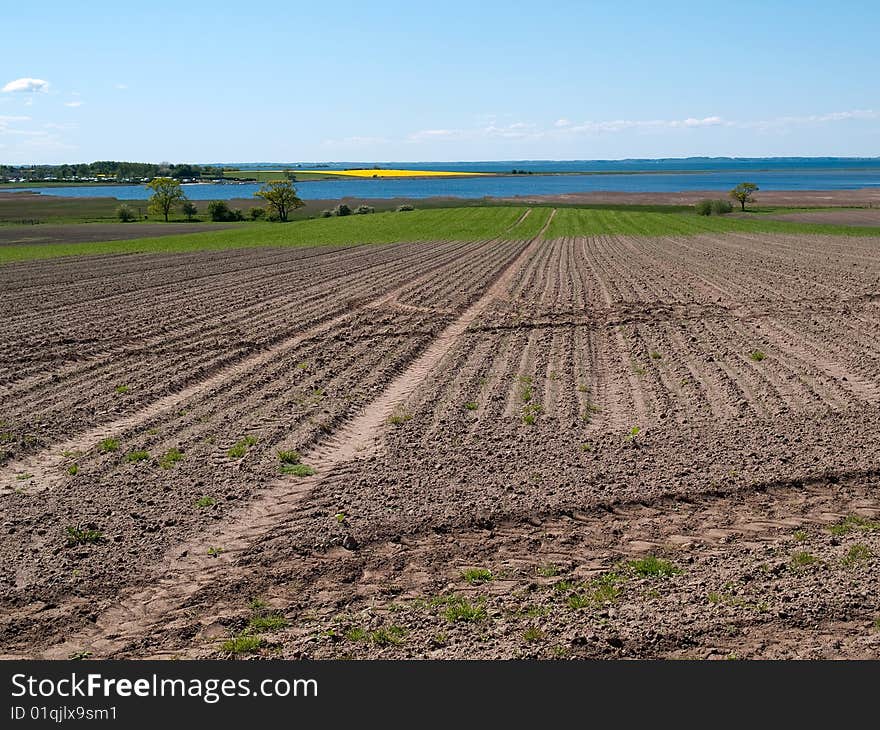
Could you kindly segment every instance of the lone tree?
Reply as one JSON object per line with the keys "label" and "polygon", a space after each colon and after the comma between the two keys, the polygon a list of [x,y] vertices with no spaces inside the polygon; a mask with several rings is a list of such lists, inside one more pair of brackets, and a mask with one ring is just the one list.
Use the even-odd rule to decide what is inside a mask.
{"label": "lone tree", "polygon": [[263,199],[281,222],[287,222],[290,212],[306,204],[296,195],[296,189],[289,180],[270,181],[254,195]]}
{"label": "lone tree", "polygon": [[753,193],[760,189],[756,184],[748,182],[738,184],[734,189],[730,190],[730,197],[738,201],[740,204],[743,211],[747,202],[754,202]]}
{"label": "lone tree", "polygon": [[147,187],[153,190],[153,194],[149,201],[149,211],[163,215],[167,223],[169,214],[174,207],[187,200],[186,196],[182,190],[180,182],[170,177],[157,177],[147,183]]}

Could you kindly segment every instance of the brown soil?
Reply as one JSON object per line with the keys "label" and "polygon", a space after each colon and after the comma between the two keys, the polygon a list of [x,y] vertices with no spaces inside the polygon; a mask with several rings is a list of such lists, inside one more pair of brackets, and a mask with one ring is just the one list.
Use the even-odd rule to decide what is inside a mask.
{"label": "brown soil", "polygon": [[[660,239],[605,237],[517,242],[494,241],[68,259],[4,266],[0,408],[6,464],[0,468],[0,643],[8,656],[222,656],[222,641],[247,630],[262,636],[265,657],[876,657],[880,651],[880,497],[880,442],[872,436],[880,425],[880,270],[876,239],[730,234]],[[304,477],[279,474],[278,451],[295,449],[317,473]],[[99,541],[68,545],[68,525],[101,531]],[[163,469],[159,458],[174,447],[185,457]],[[118,437],[119,450],[101,454],[99,439]],[[254,618],[284,617],[274,625],[246,628]],[[150,452],[145,462],[124,459],[135,448]],[[229,453],[247,435],[254,443]],[[632,563],[651,555],[668,562]]]}
{"label": "brown soil", "polygon": [[[652,192],[633,193],[629,192],[603,191],[554,195],[520,196],[502,199],[514,203],[585,205],[590,204],[690,205],[704,199],[725,198],[725,191],[710,190],[708,191]],[[880,206],[880,188],[866,188],[856,190],[818,191],[761,191],[755,195],[760,205],[804,207],[867,206]]]}
{"label": "brown soil", "polygon": [[125,240],[144,238],[149,238],[230,228],[230,225],[193,223],[143,224],[82,223],[84,224],[39,225],[0,227],[0,246],[91,242]]}
{"label": "brown soil", "polygon": [[880,226],[880,207],[875,208],[808,211],[770,216],[777,220],[811,223],[818,223],[840,225],[875,226]]}

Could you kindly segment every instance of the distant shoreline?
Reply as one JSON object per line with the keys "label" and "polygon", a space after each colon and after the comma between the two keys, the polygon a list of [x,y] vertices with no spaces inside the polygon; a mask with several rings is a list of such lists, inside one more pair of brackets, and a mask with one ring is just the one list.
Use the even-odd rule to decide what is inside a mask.
{"label": "distant shoreline", "polygon": [[[797,173],[811,170],[822,171],[823,167],[819,166],[813,168],[804,166],[791,168],[779,167],[753,168],[746,170],[715,168],[698,169],[626,170],[579,170],[508,172],[474,170],[470,171],[451,171],[446,174],[429,177],[417,174],[396,176],[395,178],[380,178],[384,180],[435,180],[439,182],[461,176],[471,176],[513,178],[528,178],[570,176],[646,176],[718,174],[742,172],[745,177],[749,174],[776,173]],[[38,181],[26,183],[0,183],[0,190],[24,190],[28,188],[79,187],[120,187],[144,184],[142,183],[106,181]],[[295,184],[305,184],[324,181],[353,182],[370,181],[370,177],[330,174],[321,170],[310,170],[290,169],[294,179],[298,175],[309,176],[294,180]],[[261,179],[230,178],[224,184],[234,185],[246,183],[263,182]],[[841,172],[863,171],[871,168],[859,167],[835,167],[834,170]],[[265,176],[266,171],[258,168],[240,170],[243,172],[260,173]],[[187,184],[212,184],[214,180],[206,180],[199,183],[184,183]],[[880,159],[876,167],[880,174]],[[279,179],[283,175],[279,171]]]}

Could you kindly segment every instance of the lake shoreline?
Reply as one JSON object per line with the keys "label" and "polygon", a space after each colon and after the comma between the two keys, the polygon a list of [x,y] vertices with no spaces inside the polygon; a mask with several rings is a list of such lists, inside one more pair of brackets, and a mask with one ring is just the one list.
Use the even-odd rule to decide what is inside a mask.
{"label": "lake shoreline", "polygon": [[[681,206],[692,205],[701,199],[726,197],[721,190],[695,190],[691,191],[658,192],[592,191],[577,193],[511,196],[489,196],[482,198],[470,198],[446,195],[418,198],[405,196],[376,198],[353,196],[305,200],[308,208],[318,210],[344,203],[349,205],[364,203],[388,209],[404,204],[427,207],[443,207],[485,205],[655,205]],[[775,205],[797,207],[880,207],[880,188],[862,188],[843,190],[775,190],[759,191],[756,195],[760,205]],[[10,200],[20,196],[29,199],[71,200],[70,197],[27,191],[0,190],[0,199]],[[230,207],[246,209],[259,205],[261,201],[251,197],[226,199]],[[83,196],[72,199],[86,201],[111,199],[132,204],[146,204],[146,199],[120,199],[109,196]]]}

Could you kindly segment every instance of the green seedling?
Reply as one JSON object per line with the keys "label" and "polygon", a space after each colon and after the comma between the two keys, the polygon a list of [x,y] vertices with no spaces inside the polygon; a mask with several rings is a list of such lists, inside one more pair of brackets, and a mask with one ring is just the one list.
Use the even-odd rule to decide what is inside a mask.
{"label": "green seedling", "polygon": [[250,635],[241,635],[230,638],[221,645],[221,651],[234,655],[248,653],[252,653],[259,650],[262,646],[264,641],[262,637]]}
{"label": "green seedling", "polygon": [[68,546],[73,546],[99,543],[104,541],[104,537],[102,532],[96,529],[85,527],[69,526],[65,528],[66,538]]}
{"label": "green seedling", "polygon": [[119,440],[115,438],[109,437],[99,442],[98,447],[99,452],[104,453],[108,453],[117,451],[119,447]]}
{"label": "green seedling", "polygon": [[402,404],[398,404],[394,408],[391,414],[387,419],[387,424],[398,426],[405,423],[413,418],[413,414],[406,410],[406,409]]}
{"label": "green seedling", "polygon": [[159,458],[159,463],[162,469],[172,469],[177,463],[185,458],[183,453],[176,446],[168,451]]}
{"label": "green seedling", "polygon": [[244,457],[250,447],[254,445],[258,442],[258,438],[248,435],[236,442],[233,446],[228,449],[227,454],[229,458],[236,459]]}
{"label": "green seedling", "polygon": [[474,585],[487,582],[493,580],[493,575],[490,570],[481,568],[474,568],[463,571],[462,576],[469,584]]}
{"label": "green seedling", "polygon": [[624,564],[624,568],[629,572],[639,577],[670,577],[681,572],[679,568],[672,563],[652,555],[650,555],[644,558],[630,561]]}
{"label": "green seedling", "polygon": [[301,459],[300,453],[294,450],[277,450],[277,456],[281,464],[292,465],[296,465],[300,463]]}
{"label": "green seedling", "polygon": [[880,529],[880,521],[873,520],[857,515],[849,515],[842,521],[828,528],[830,533],[835,536],[841,536],[856,530],[863,531],[871,531]]}

